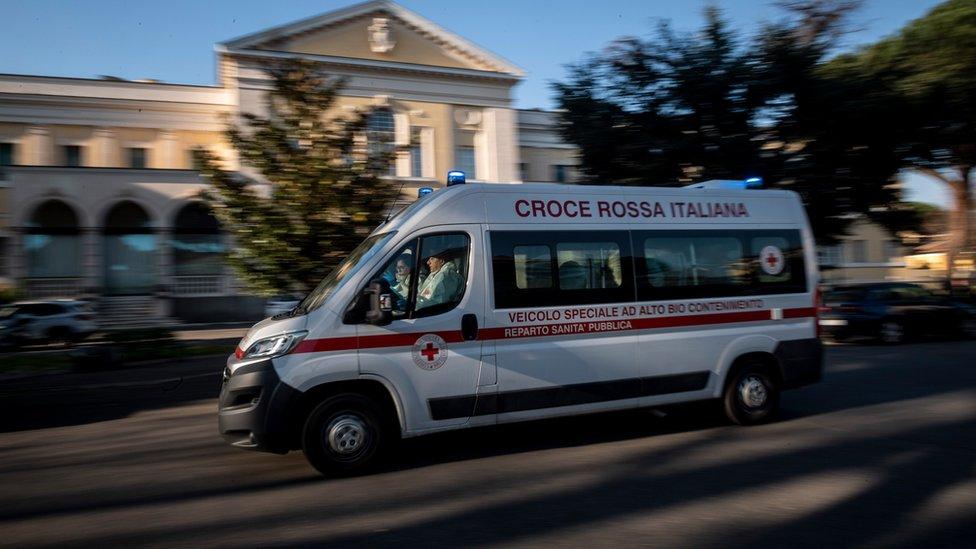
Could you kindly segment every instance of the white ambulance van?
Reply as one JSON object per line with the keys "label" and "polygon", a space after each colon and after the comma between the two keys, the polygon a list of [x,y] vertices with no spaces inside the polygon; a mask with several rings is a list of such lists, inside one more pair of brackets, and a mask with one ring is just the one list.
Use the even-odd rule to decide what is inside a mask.
{"label": "white ambulance van", "polygon": [[350,474],[374,464],[396,439],[448,430],[551,417],[717,399],[733,422],[747,425],[764,421],[776,410],[781,391],[820,380],[823,354],[817,335],[816,268],[813,239],[799,196],[786,190],[694,189],[533,184],[462,184],[441,189],[421,198],[374,231],[292,311],[261,321],[248,332],[226,364],[219,402],[219,430],[233,446],[281,453],[301,448],[312,465],[326,475]]}

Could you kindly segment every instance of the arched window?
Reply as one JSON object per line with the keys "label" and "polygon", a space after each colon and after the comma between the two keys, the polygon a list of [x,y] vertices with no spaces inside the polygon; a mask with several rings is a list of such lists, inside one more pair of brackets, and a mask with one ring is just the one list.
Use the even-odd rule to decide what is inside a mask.
{"label": "arched window", "polygon": [[394,160],[392,154],[394,149],[395,135],[395,123],[393,113],[391,109],[384,107],[377,109],[370,114],[367,124],[367,140],[368,152],[371,161],[385,156],[384,163],[385,168],[381,170],[382,175],[394,175]]}
{"label": "arched window", "polygon": [[177,276],[216,275],[222,274],[222,259],[225,249],[217,220],[206,206],[200,203],[190,203],[180,209],[175,220],[171,244],[173,252],[173,274]]}
{"label": "arched window", "polygon": [[25,248],[28,266],[28,278],[69,278],[82,276],[80,236],[78,218],[73,209],[60,200],[50,200],[42,204],[35,210],[27,224],[25,239]]}
{"label": "arched window", "polygon": [[113,206],[106,216],[103,227],[104,240],[104,273],[105,293],[119,295],[147,294],[155,291],[156,271],[156,238],[153,231],[148,213],[139,205],[130,201],[124,201]]}

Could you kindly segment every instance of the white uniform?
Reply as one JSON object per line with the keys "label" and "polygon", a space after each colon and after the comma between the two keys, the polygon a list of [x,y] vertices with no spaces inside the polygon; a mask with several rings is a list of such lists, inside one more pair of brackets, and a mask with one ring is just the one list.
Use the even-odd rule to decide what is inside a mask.
{"label": "white uniform", "polygon": [[427,307],[451,301],[456,297],[461,283],[461,278],[453,261],[444,263],[439,270],[431,274],[424,280],[418,293],[418,308]]}

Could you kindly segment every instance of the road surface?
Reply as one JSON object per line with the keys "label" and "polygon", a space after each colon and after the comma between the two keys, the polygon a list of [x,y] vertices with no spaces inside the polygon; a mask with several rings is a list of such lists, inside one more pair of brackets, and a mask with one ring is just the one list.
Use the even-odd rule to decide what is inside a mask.
{"label": "road surface", "polygon": [[[843,346],[829,348],[825,382],[784,395],[782,418],[774,424],[745,428],[726,425],[700,408],[669,410],[665,417],[645,411],[608,414],[464,431],[405,441],[390,468],[366,477],[322,480],[298,453],[281,456],[242,451],[225,445],[216,432],[215,399],[221,361],[211,359],[126,373],[101,372],[81,378],[54,378],[10,386],[0,397],[0,544],[20,547],[28,544],[212,546],[327,545],[347,547],[426,546],[676,546],[687,547],[820,546],[964,546],[976,539],[976,342],[932,342],[895,347]],[[74,388],[49,388],[72,380]]]}

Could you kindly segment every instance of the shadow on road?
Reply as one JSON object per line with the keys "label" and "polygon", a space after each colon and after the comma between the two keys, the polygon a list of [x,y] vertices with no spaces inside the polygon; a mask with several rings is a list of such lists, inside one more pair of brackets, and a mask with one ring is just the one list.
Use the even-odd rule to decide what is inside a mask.
{"label": "shadow on road", "polygon": [[[972,413],[972,391],[976,386],[976,369],[971,368],[971,347],[952,344],[931,344],[896,348],[841,348],[828,351],[830,367],[823,383],[785,395],[782,421],[758,428],[727,427],[703,405],[672,407],[663,419],[639,410],[467,430],[405,440],[391,465],[373,476],[323,481],[295,454],[283,457],[247,453],[224,446],[216,434],[208,404],[184,418],[158,417],[152,428],[175,430],[166,439],[147,444],[108,429],[94,432],[90,445],[117,444],[121,451],[98,456],[98,466],[107,471],[144,471],[148,477],[164,463],[188,464],[184,481],[129,476],[94,493],[69,485],[45,500],[25,498],[0,510],[0,526],[15,521],[57,521],[67,517],[94,515],[107,523],[117,513],[244,499],[225,514],[218,509],[188,518],[178,527],[149,524],[114,530],[107,526],[78,539],[86,545],[148,541],[178,544],[246,538],[258,543],[379,547],[407,544],[467,546],[506,543],[543,544],[547,539],[593,532],[593,543],[744,546],[842,543],[846,545],[957,545],[976,535],[974,484],[976,415]],[[143,394],[104,388],[84,395],[68,395],[46,415],[42,413],[56,395],[28,403],[18,413],[35,415],[29,422],[45,426],[80,425],[211,397],[216,391],[216,378],[203,377],[168,391],[155,387]],[[31,445],[10,444],[0,449],[0,478],[7,482],[33,470],[38,479],[59,479],[87,469],[78,457],[6,461]],[[404,516],[429,510],[407,521],[389,520],[385,527],[336,532],[329,526],[372,516]],[[301,502],[300,512],[291,505],[260,504],[278,499]],[[578,446],[583,451],[571,460],[554,458]],[[626,538],[629,530],[656,537]]]}

